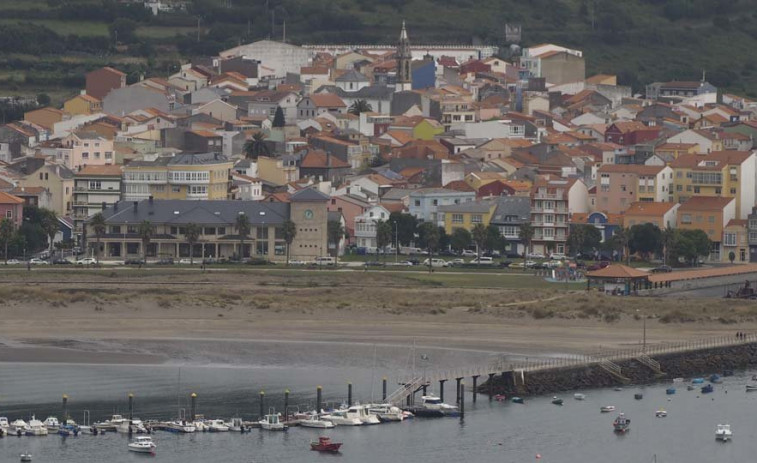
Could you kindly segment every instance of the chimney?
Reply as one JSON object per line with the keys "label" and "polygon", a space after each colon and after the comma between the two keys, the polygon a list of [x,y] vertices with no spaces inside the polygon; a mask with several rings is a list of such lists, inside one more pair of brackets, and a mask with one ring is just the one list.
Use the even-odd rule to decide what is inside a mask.
{"label": "chimney", "polygon": [[135,212],[137,211],[138,207],[138,201],[134,201],[133,204],[133,208]]}

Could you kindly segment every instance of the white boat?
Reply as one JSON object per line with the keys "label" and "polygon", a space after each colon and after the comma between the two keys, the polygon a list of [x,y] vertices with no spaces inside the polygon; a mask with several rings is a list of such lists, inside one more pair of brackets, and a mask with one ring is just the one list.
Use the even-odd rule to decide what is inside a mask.
{"label": "white boat", "polygon": [[183,433],[194,433],[197,429],[195,425],[191,422],[181,421],[176,420],[164,423],[165,429],[172,432]]}
{"label": "white boat", "polygon": [[211,420],[207,423],[208,431],[213,432],[228,432],[230,429],[223,420]]}
{"label": "white boat", "polygon": [[323,420],[329,421],[338,426],[359,426],[364,424],[359,415],[359,413],[352,412],[348,409],[340,409],[338,410],[333,410],[330,414],[322,415]]}
{"label": "white boat", "polygon": [[378,417],[380,421],[385,422],[391,422],[402,421],[405,419],[405,415],[402,410],[397,407],[390,404],[378,404],[369,406],[368,411],[369,413],[374,414]]}
{"label": "white boat", "polygon": [[156,449],[156,446],[151,437],[147,436],[139,436],[133,441],[128,444],[128,450],[139,453],[154,453]]}
{"label": "white boat", "polygon": [[21,419],[17,419],[10,423],[10,428],[11,434],[21,435],[26,433],[26,431],[30,429],[29,425],[25,421]]}
{"label": "white boat", "polygon": [[230,418],[232,419],[228,422],[226,424],[231,432],[244,432],[246,429],[241,418],[236,417],[234,418]]}
{"label": "white boat", "polygon": [[272,431],[285,431],[289,428],[285,424],[280,421],[280,414],[275,413],[271,413],[264,416],[264,418],[259,421],[259,423],[262,429]]}
{"label": "white boat", "polygon": [[607,405],[609,406],[605,406],[601,407],[600,411],[603,413],[607,413],[615,411],[615,406],[611,405]]}
{"label": "white boat", "polygon": [[33,415],[28,425],[28,429],[26,431],[26,436],[47,436],[49,433],[47,429],[42,421],[37,420]]}
{"label": "white boat", "polygon": [[684,378],[680,377],[673,379],[673,383],[682,383],[686,380]]}
{"label": "white boat", "polygon": [[430,394],[421,397],[421,405],[412,409],[413,413],[417,416],[424,417],[432,417],[455,416],[459,414],[459,410],[457,406],[443,403],[439,397]]}
{"label": "white boat", "polygon": [[20,461],[23,462],[31,462],[32,460],[32,454],[27,452],[28,453],[24,453],[20,454]]}
{"label": "white boat", "polygon": [[130,420],[126,419],[119,424],[116,428],[117,432],[124,434],[147,434],[148,432],[142,421],[138,418],[134,418]]}
{"label": "white boat", "polygon": [[667,411],[663,409],[660,409],[655,412],[655,416],[659,418],[666,417],[667,415]]}
{"label": "white boat", "polygon": [[44,424],[47,429],[51,431],[57,431],[60,426],[60,423],[57,418],[53,416],[50,416],[45,419]]}
{"label": "white boat", "polygon": [[205,432],[209,430],[209,424],[203,419],[199,419],[201,420],[195,420],[192,424],[197,432]]}
{"label": "white boat", "polygon": [[0,417],[0,436],[4,436],[8,434],[10,430],[10,425],[7,417]]}
{"label": "white boat", "polygon": [[311,428],[326,429],[334,428],[336,425],[332,422],[321,419],[318,414],[314,412],[314,413],[308,415],[304,418],[299,421],[301,427]]}
{"label": "white boat", "polygon": [[348,413],[352,412],[356,413],[359,418],[363,424],[368,425],[380,424],[381,422],[377,415],[369,412],[369,406],[365,405],[356,404],[348,408]]}
{"label": "white boat", "polygon": [[584,400],[586,399],[586,395],[581,393],[575,393],[574,395],[574,399],[577,400]]}
{"label": "white boat", "polygon": [[729,441],[732,437],[732,433],[730,425],[726,424],[718,424],[717,426],[715,435],[717,440],[725,442]]}

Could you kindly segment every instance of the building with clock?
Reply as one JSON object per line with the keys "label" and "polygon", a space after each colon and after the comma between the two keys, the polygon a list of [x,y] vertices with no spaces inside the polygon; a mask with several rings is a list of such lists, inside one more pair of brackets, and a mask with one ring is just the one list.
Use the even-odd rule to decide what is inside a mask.
{"label": "building with clock", "polygon": [[[310,187],[293,194],[289,203],[254,201],[218,200],[198,201],[149,199],[133,202],[119,202],[105,206],[102,212],[106,223],[105,232],[99,236],[100,246],[99,258],[103,260],[120,260],[141,259],[145,250],[148,260],[190,258],[190,254],[195,260],[208,259],[258,258],[283,263],[286,257],[286,244],[283,234],[283,225],[288,219],[294,223],[297,233],[290,247],[290,260],[312,261],[317,257],[327,255],[328,196]],[[89,249],[95,249],[98,238],[89,222],[84,226],[84,236]],[[150,222],[150,238],[145,247],[141,231],[145,222]],[[240,233],[240,225],[243,221],[249,223],[249,234]],[[197,240],[188,240],[192,228],[200,229]]]}

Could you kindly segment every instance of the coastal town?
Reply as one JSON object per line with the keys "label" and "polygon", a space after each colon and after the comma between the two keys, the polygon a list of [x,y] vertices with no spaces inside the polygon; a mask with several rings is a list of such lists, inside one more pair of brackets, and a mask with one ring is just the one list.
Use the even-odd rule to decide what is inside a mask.
{"label": "coastal town", "polygon": [[110,66],[86,74],[86,87],[59,106],[42,107],[0,127],[0,206],[3,218],[1,240],[5,262],[58,263],[207,263],[253,261],[264,263],[337,263],[342,256],[367,256],[360,262],[411,264],[537,267],[545,260],[572,257],[601,262],[641,260],[660,272],[691,264],[746,264],[757,261],[757,189],[754,138],[757,131],[757,101],[723,92],[709,83],[704,72],[688,81],[650,82],[641,95],[617,83],[616,75],[585,75],[587,55],[553,43],[499,50],[490,46],[454,46],[413,44],[412,25],[398,24],[396,43],[383,46],[304,45],[262,40],[192,60],[170,75],[144,77],[128,84],[125,74]]}

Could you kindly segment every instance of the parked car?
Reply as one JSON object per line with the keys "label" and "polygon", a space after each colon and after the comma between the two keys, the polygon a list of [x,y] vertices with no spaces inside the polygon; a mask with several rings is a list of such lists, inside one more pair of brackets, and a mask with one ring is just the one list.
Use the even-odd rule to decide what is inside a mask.
{"label": "parked car", "polygon": [[553,260],[562,260],[566,259],[566,255],[563,253],[551,253],[550,255],[550,259]]}
{"label": "parked car", "polygon": [[378,267],[385,266],[385,263],[380,261],[367,261],[363,264],[367,267]]}
{"label": "parked car", "polygon": [[529,259],[545,259],[545,255],[541,253],[537,252],[531,252],[526,255],[526,257]]}
{"label": "parked car", "polygon": [[6,263],[6,261],[0,261],[0,264],[14,265],[18,265],[21,263],[16,259],[8,259]]}
{"label": "parked car", "polygon": [[50,263],[49,262],[40,258],[33,258],[28,262],[32,265],[47,265]]}
{"label": "parked car", "polygon": [[488,265],[490,266],[494,264],[493,258],[489,257],[485,257],[483,256],[479,258],[475,258],[470,261],[469,264],[474,265]]}
{"label": "parked car", "polygon": [[141,265],[145,264],[145,261],[141,259],[127,259],[124,261],[124,265]]}
{"label": "parked car", "polygon": [[405,261],[401,261],[396,264],[398,266],[412,266],[414,265],[413,262],[412,262],[408,260],[403,260]]}
{"label": "parked car", "polygon": [[156,262],[156,265],[172,265],[175,263],[173,258],[162,258]]}
{"label": "parked car", "polygon": [[511,263],[508,268],[513,269],[523,269],[525,266],[526,265],[522,262],[513,262],[515,263]]}
{"label": "parked car", "polygon": [[456,258],[447,262],[447,265],[452,267],[457,266],[465,265],[465,260],[461,258]]}
{"label": "parked car", "polygon": [[198,263],[201,261],[198,259],[194,260],[187,258],[183,258],[179,260],[179,264],[184,265],[193,265]]}
{"label": "parked car", "polygon": [[431,265],[431,267],[445,267],[446,265],[447,264],[445,260],[436,258],[431,258],[429,263],[429,259],[425,259],[422,263],[423,266],[427,266]]}
{"label": "parked car", "polygon": [[536,261],[528,260],[525,263],[525,267],[528,268],[535,268],[538,264]]}
{"label": "parked car", "polygon": [[499,263],[499,266],[503,268],[512,268],[510,267],[514,264],[513,261],[509,260],[504,260]]}
{"label": "parked car", "polygon": [[64,258],[57,258],[59,259],[55,259],[53,262],[54,265],[69,265],[73,263],[71,260]]}
{"label": "parked car", "polygon": [[652,269],[652,273],[668,273],[673,271],[672,267],[671,267],[667,265],[662,265]]}
{"label": "parked car", "polygon": [[321,257],[316,257],[314,263],[319,266],[331,266],[335,265],[335,260],[333,257],[327,256],[319,256]]}
{"label": "parked car", "polygon": [[296,260],[290,259],[289,261],[289,265],[298,266],[306,265],[306,262],[301,260]]}
{"label": "parked car", "polygon": [[84,258],[77,261],[77,265],[93,265],[97,263],[96,259],[95,258],[87,257],[88,258]]}
{"label": "parked car", "polygon": [[514,252],[510,251],[512,252],[508,252],[505,257],[509,259],[516,259],[524,257],[522,255],[516,252]]}
{"label": "parked car", "polygon": [[476,257],[477,255],[478,254],[474,251],[469,249],[466,249],[462,251],[461,256],[466,257]]}

